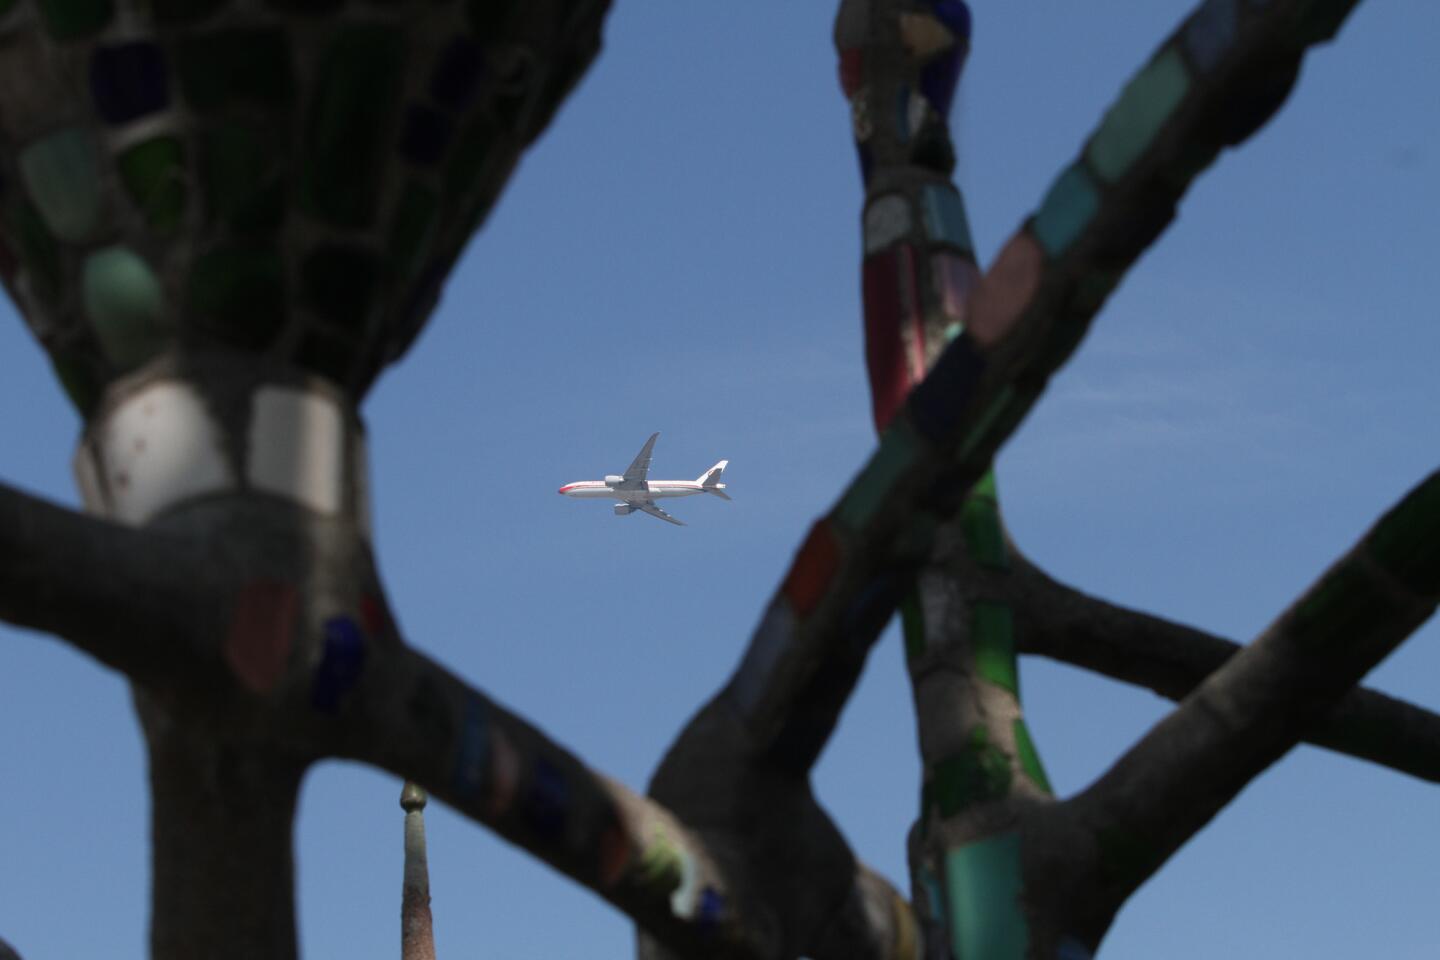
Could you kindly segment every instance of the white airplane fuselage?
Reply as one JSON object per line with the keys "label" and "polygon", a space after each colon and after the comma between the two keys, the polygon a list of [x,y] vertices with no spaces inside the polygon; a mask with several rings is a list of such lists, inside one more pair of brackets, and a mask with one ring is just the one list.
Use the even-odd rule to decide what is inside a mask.
{"label": "white airplane fuselage", "polygon": [[590,498],[632,501],[690,496],[704,492],[703,484],[696,481],[680,481],[659,480],[655,481],[642,481],[638,486],[627,486],[613,485],[604,481],[584,481],[571,483],[559,488],[559,493],[574,498]]}

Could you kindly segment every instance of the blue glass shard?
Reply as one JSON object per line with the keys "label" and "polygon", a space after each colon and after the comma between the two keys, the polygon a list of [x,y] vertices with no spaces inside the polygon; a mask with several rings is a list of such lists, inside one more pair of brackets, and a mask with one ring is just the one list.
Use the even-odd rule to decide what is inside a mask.
{"label": "blue glass shard", "polygon": [[934,442],[940,441],[957,429],[967,409],[967,405],[984,370],[986,361],[969,335],[963,333],[947,346],[927,377],[911,391],[908,403],[912,422],[922,435]]}
{"label": "blue glass shard", "polygon": [[91,57],[89,78],[92,97],[97,112],[103,120],[112,125],[127,123],[142,116],[165,109],[169,103],[168,79],[162,54],[158,46],[148,41],[139,41],[112,46],[99,46]]}
{"label": "blue glass shard", "polygon": [[313,678],[311,700],[316,708],[327,713],[337,713],[341,700],[361,677],[366,655],[364,637],[355,621],[348,617],[336,617],[325,621],[322,658]]}

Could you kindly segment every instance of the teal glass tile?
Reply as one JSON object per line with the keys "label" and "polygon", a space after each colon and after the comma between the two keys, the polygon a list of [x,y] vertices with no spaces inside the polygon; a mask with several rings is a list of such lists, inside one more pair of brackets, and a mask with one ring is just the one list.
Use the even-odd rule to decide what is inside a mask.
{"label": "teal glass tile", "polygon": [[121,180],[130,196],[151,227],[162,232],[172,231],[179,225],[185,209],[186,198],[183,148],[178,137],[164,136],[144,141],[123,151],[116,161]]}
{"label": "teal glass tile", "polygon": [[1102,182],[1115,183],[1141,157],[1174,111],[1184,99],[1190,87],[1190,78],[1179,52],[1172,47],[1167,49],[1144,67],[1122,92],[1118,100],[1107,112],[1088,146],[1087,158]]}
{"label": "teal glass tile", "polygon": [[1020,836],[1016,833],[1007,833],[985,839],[946,852],[945,865],[952,951],[956,960],[1026,960],[1029,941],[1029,931],[1020,900],[1023,889]]}
{"label": "teal glass tile", "polygon": [[52,233],[61,240],[84,240],[98,225],[101,198],[97,149],[91,137],[81,128],[67,128],[33,143],[20,154],[19,163],[22,178],[40,214]]}
{"label": "teal glass tile", "polygon": [[288,44],[284,32],[275,28],[242,28],[186,36],[178,42],[176,66],[183,95],[192,108],[205,112],[215,111],[232,104],[251,104],[275,108],[289,106],[294,96],[293,71]]}
{"label": "teal glass tile", "polygon": [[1416,593],[1432,597],[1440,593],[1440,475],[1433,475],[1411,492],[1377,524],[1369,539],[1369,551],[1382,567]]}
{"label": "teal glass tile", "polygon": [[54,39],[64,41],[79,39],[95,34],[108,23],[114,13],[110,0],[37,0],[37,5],[49,33]]}
{"label": "teal glass tile", "polygon": [[269,233],[279,226],[285,215],[285,190],[277,146],[253,127],[239,122],[217,124],[206,129],[201,136],[200,171],[209,218],[226,223],[236,233],[253,234]]}
{"label": "teal glass tile", "polygon": [[301,197],[306,210],[317,217],[339,227],[367,227],[373,221],[381,173],[389,158],[389,124],[383,120],[391,116],[400,90],[406,34],[388,25],[353,23],[340,28],[323,55],[318,83],[307,119]]}
{"label": "teal glass tile", "polygon": [[897,420],[883,433],[877,451],[852,483],[837,508],[838,520],[853,532],[863,529],[877,510],[892,493],[896,484],[920,454],[918,439],[903,420]]}
{"label": "teal glass tile", "polygon": [[973,252],[973,247],[968,220],[962,197],[957,189],[949,183],[939,184],[931,183],[921,189],[921,204],[924,214],[925,231],[928,237],[935,241],[949,244],[964,252]]}
{"label": "teal glass tile", "polygon": [[1047,193],[1035,217],[1034,232],[1049,257],[1058,257],[1068,249],[1093,219],[1100,208],[1099,192],[1082,163],[1077,162],[1060,175]]}
{"label": "teal glass tile", "polygon": [[971,622],[976,669],[980,677],[1018,696],[1019,692],[1013,618],[1011,610],[1005,604],[987,601],[978,601],[973,604]]}
{"label": "teal glass tile", "polygon": [[272,342],[285,323],[285,284],[280,258],[273,250],[263,247],[226,247],[211,251],[197,258],[192,265],[187,285],[187,313],[205,330],[223,341],[247,348],[262,349]]}
{"label": "teal glass tile", "polygon": [[171,334],[164,307],[164,296],[157,277],[143,258],[125,246],[114,246],[94,252],[85,259],[82,271],[83,300],[87,317],[107,359],[121,371],[137,367],[163,350]]}

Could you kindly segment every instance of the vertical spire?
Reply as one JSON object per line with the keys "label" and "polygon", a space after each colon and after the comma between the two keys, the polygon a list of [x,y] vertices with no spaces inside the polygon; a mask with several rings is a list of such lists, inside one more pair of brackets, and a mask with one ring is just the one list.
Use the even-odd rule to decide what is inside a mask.
{"label": "vertical spire", "polygon": [[402,960],[435,960],[423,810],[428,799],[423,788],[412,782],[405,782],[399,802],[405,811],[404,836],[404,871],[402,905]]}

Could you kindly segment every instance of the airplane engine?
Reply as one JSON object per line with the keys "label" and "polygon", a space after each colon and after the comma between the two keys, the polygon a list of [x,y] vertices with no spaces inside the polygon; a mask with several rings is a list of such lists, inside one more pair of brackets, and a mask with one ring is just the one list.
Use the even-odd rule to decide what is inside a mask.
{"label": "airplane engine", "polygon": [[627,503],[623,503],[614,505],[614,513],[618,516],[622,516],[627,515],[635,511],[635,506]]}
{"label": "airplane engine", "polygon": [[613,487],[622,483],[624,478],[619,475],[608,475],[603,478],[606,485]]}

